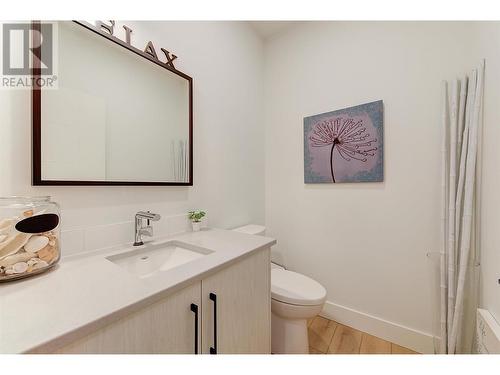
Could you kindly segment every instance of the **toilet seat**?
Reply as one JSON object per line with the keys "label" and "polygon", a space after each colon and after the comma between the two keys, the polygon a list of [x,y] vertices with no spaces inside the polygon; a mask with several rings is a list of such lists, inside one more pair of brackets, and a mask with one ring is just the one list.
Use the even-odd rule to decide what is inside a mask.
{"label": "toilet seat", "polygon": [[298,273],[278,268],[273,268],[271,271],[271,295],[272,299],[285,303],[295,305],[306,306],[321,305],[325,302],[326,296],[326,291],[324,287],[313,279]]}

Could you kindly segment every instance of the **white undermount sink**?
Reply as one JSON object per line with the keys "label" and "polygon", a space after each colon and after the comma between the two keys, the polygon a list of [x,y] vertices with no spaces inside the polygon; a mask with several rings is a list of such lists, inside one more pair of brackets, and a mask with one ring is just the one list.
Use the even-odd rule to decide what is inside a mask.
{"label": "white undermount sink", "polygon": [[130,273],[134,274],[140,278],[149,278],[157,274],[188,263],[203,257],[213,252],[206,249],[198,248],[183,244],[177,241],[170,241],[162,244],[147,245],[144,247],[138,247],[124,253],[106,257],[106,259],[121,267]]}

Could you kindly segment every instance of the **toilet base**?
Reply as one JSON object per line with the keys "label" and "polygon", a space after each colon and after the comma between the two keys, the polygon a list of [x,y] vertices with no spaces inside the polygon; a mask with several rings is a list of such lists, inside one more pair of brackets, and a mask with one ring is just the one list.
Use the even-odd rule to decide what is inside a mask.
{"label": "toilet base", "polygon": [[271,337],[272,339],[271,352],[274,354],[309,354],[309,347],[307,327],[307,319],[293,319],[283,318],[273,313],[272,314],[272,324],[271,322],[272,333]]}

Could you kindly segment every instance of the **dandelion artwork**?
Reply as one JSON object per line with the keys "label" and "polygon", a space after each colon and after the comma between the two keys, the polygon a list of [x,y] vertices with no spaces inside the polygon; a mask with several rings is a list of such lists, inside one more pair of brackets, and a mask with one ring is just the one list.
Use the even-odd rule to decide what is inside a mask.
{"label": "dandelion artwork", "polygon": [[305,183],[336,183],[359,182],[383,182],[383,104],[382,100],[304,118],[304,173]]}

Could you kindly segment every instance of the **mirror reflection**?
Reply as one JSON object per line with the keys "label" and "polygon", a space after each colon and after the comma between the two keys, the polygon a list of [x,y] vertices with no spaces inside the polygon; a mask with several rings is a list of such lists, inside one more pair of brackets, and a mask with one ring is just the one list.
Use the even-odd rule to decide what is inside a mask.
{"label": "mirror reflection", "polygon": [[161,182],[190,183],[189,163],[190,127],[190,84],[189,80],[73,22],[58,22],[58,89],[43,89],[41,96],[41,179],[47,181]]}

